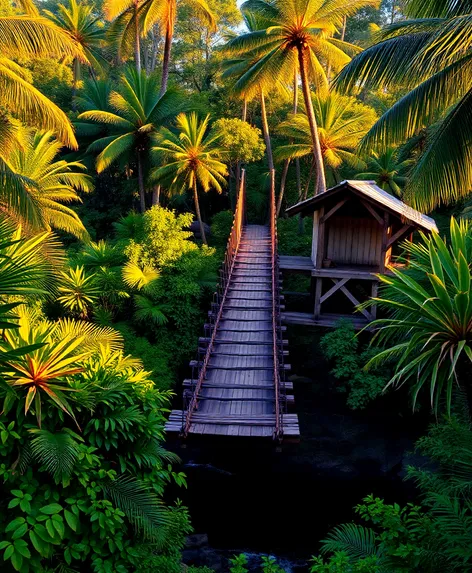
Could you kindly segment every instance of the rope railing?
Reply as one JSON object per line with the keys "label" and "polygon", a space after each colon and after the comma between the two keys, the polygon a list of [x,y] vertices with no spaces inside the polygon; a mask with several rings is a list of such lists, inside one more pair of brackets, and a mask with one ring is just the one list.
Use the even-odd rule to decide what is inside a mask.
{"label": "rope railing", "polygon": [[197,361],[198,377],[195,385],[193,384],[194,376],[192,373],[192,396],[187,408],[183,410],[182,436],[186,437],[190,429],[192,413],[198,408],[199,393],[205,379],[210,358],[213,351],[214,345],[219,323],[223,312],[223,308],[230,284],[230,281],[246,218],[246,174],[244,168],[241,172],[241,176],[236,208],[233,220],[233,224],[228,241],[223,264],[220,273],[220,280],[214,298],[212,305],[212,309],[218,311],[211,313],[210,326],[210,339],[200,368],[200,360]]}
{"label": "rope railing", "polygon": [[281,441],[283,437],[283,420],[284,410],[286,403],[283,398],[285,393],[285,384],[283,376],[284,371],[283,358],[283,346],[280,311],[280,293],[278,251],[277,222],[277,215],[275,191],[275,170],[271,170],[270,175],[270,222],[269,220],[271,243],[271,264],[272,286],[272,308],[273,362],[273,372],[275,388],[275,415],[276,421],[274,435],[274,439]]}

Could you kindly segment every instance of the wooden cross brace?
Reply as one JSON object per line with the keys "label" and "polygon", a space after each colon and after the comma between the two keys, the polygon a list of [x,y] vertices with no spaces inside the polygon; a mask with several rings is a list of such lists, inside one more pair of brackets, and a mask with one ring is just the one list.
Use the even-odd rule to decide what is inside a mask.
{"label": "wooden cross brace", "polygon": [[[334,286],[325,293],[320,299],[320,305],[333,295],[336,291],[341,290],[344,294],[356,307],[361,304],[353,294],[347,289],[345,285],[351,279],[347,278],[340,279],[332,278],[330,279],[334,282]],[[373,320],[373,316],[365,309],[361,309],[360,311],[369,321]]]}

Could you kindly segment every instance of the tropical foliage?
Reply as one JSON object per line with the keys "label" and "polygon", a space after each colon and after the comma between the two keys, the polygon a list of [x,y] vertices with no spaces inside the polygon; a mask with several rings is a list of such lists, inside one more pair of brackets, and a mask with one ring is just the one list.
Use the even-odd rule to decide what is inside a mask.
{"label": "tropical foliage", "polygon": [[472,360],[472,334],[471,273],[469,265],[472,245],[472,231],[469,223],[452,218],[450,226],[450,244],[446,243],[438,234],[433,232],[431,236],[423,236],[420,243],[405,242],[404,247],[410,266],[407,270],[391,268],[391,276],[380,275],[380,279],[383,286],[380,295],[367,304],[377,303],[380,307],[390,311],[390,316],[373,321],[372,325],[377,331],[375,338],[376,344],[387,347],[370,361],[369,365],[377,365],[387,360],[393,360],[396,369],[388,385],[397,386],[409,382],[412,386],[414,405],[421,390],[427,390],[432,408],[438,411],[443,398],[449,412],[455,388],[465,393],[472,408],[471,391],[468,374]]}
{"label": "tropical foliage", "polygon": [[32,232],[53,228],[68,232],[82,239],[88,239],[88,233],[74,210],[67,206],[68,203],[82,201],[77,191],[90,192],[93,188],[93,179],[84,172],[85,166],[81,163],[57,158],[62,146],[60,142],[52,138],[51,132],[40,132],[24,131],[21,135],[22,146],[14,149],[8,154],[9,178],[15,185],[14,194],[8,194],[8,185],[0,190],[0,201],[9,214]]}
{"label": "tropical foliage", "polygon": [[[124,571],[141,566],[141,558],[159,568],[164,561],[178,560],[178,550],[189,527],[185,511],[179,508],[167,509],[160,500],[166,483],[171,480],[182,486],[184,477],[170,469],[175,457],[161,448],[164,415],[168,394],[157,390],[138,360],[124,355],[121,336],[111,328],[100,328],[89,323],[71,320],[49,321],[34,304],[34,297],[47,295],[43,285],[48,273],[48,261],[41,252],[41,242],[18,238],[7,222],[0,223],[0,243],[9,256],[0,258],[0,290],[4,333],[0,355],[1,444],[2,506],[0,525],[3,561],[17,571],[25,572],[52,567],[83,567],[96,571]],[[161,551],[150,550],[149,542],[157,543]]]}
{"label": "tropical foliage", "polygon": [[412,204],[421,210],[429,211],[441,204],[449,204],[469,194],[472,187],[469,121],[471,92],[470,41],[469,26],[472,8],[468,2],[457,2],[410,0],[404,4],[407,18],[384,28],[379,34],[379,41],[359,55],[343,69],[337,80],[338,89],[357,89],[361,86],[389,88],[398,85],[408,88],[408,92],[380,118],[366,137],[365,146],[396,145],[416,135],[422,128],[429,128],[426,146],[409,179],[406,192]]}
{"label": "tropical foliage", "polygon": [[122,160],[124,164],[135,163],[137,171],[141,212],[145,212],[145,163],[149,161],[149,154],[152,136],[163,122],[174,115],[179,105],[179,100],[175,93],[170,91],[161,96],[157,93],[157,77],[130,69],[122,76],[119,91],[111,91],[107,105],[112,109],[95,109],[84,111],[77,119],[95,122],[109,127],[111,134],[94,141],[88,148],[88,152],[100,151],[96,164],[99,173],[115,162]]}
{"label": "tropical foliage", "polygon": [[156,182],[161,183],[174,192],[181,193],[188,190],[192,191],[198,221],[203,242],[207,244],[199,203],[199,188],[205,192],[213,189],[221,193],[226,181],[227,166],[220,160],[224,159],[224,151],[218,144],[221,134],[217,132],[213,133],[208,133],[209,115],[202,120],[194,112],[191,115],[181,114],[177,117],[176,124],[178,130],[176,134],[168,129],[161,130],[158,144],[152,149],[165,164],[154,171],[153,178]]}

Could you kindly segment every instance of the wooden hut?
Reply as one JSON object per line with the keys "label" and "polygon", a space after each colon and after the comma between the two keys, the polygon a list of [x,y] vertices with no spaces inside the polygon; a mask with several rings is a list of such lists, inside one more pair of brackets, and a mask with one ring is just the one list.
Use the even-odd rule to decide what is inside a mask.
{"label": "wooden hut", "polygon": [[312,278],[312,297],[309,312],[285,312],[285,322],[314,325],[331,326],[341,317],[346,314],[352,318],[356,326],[362,326],[375,317],[375,307],[352,316],[354,309],[362,300],[377,294],[378,280],[375,274],[388,272],[388,266],[396,264],[395,257],[399,252],[398,242],[412,235],[416,229],[425,232],[438,231],[434,220],[412,208],[380,188],[372,181],[344,181],[323,193],[310,198],[287,209],[287,215],[313,216],[313,233],[311,257],[280,256],[280,269],[310,273]]}

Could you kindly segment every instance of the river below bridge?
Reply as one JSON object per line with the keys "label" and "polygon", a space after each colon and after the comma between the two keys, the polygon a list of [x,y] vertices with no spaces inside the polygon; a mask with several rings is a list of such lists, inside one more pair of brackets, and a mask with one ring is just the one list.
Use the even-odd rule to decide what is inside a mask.
{"label": "river below bridge", "polygon": [[337,524],[355,519],[353,507],[369,494],[384,497],[387,501],[403,503],[414,498],[413,484],[404,481],[406,466],[415,459],[413,451],[414,442],[427,425],[427,416],[405,414],[405,408],[398,402],[406,398],[394,393],[376,400],[375,406],[364,411],[351,411],[345,405],[345,398],[334,391],[328,365],[319,354],[316,330],[309,337],[306,328],[289,329],[290,360],[294,382],[296,410],[299,415],[301,434],[300,443],[284,445],[279,452],[268,442],[220,437],[216,439],[191,437],[183,449],[178,441],[167,444],[182,457],[183,468],[188,478],[188,490],[178,490],[177,495],[189,508],[196,536],[191,539],[183,557],[186,564],[207,565],[221,571],[227,570],[227,558],[242,551],[251,556],[251,563],[258,565],[259,554],[274,554],[286,570],[306,570],[307,561],[319,548],[319,541]]}

